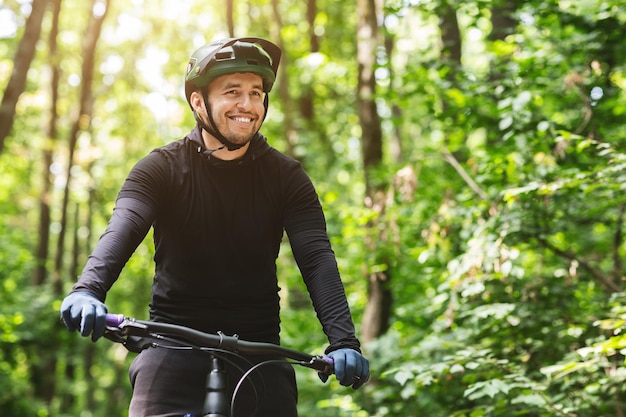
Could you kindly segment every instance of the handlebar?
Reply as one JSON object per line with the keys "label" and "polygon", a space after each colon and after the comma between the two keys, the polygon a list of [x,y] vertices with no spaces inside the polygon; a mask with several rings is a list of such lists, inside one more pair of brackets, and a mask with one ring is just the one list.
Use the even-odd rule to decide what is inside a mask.
{"label": "handlebar", "polygon": [[[300,365],[314,369],[324,374],[330,375],[334,373],[334,361],[330,357],[318,355],[312,355],[271,343],[244,341],[236,335],[228,336],[220,332],[213,334],[206,333],[179,325],[134,319],[120,314],[106,314],[106,325],[107,331],[105,335],[109,339],[123,344],[130,350],[138,351],[127,345],[128,337],[136,336],[160,339],[171,336],[177,337],[195,346],[224,350],[252,355],[274,355],[297,361]],[[147,348],[149,344],[139,345],[139,350]]]}

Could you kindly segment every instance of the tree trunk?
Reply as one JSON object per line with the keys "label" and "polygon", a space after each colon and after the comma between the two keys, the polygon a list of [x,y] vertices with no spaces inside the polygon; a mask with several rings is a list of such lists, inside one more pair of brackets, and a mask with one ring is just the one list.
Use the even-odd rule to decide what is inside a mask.
{"label": "tree trunk", "polygon": [[234,28],[234,0],[227,0],[226,3],[226,18],[229,36],[231,37],[235,37]]}
{"label": "tree trunk", "polygon": [[[306,5],[307,5],[306,18],[308,27],[309,45],[309,51],[311,54],[319,52],[319,40],[315,33],[315,21],[317,13],[317,4],[316,0],[307,0]],[[311,84],[303,86],[303,92],[300,98],[300,112],[308,124],[311,126],[314,120],[313,90]]]}
{"label": "tree trunk", "polygon": [[[509,35],[515,32],[518,21],[514,18],[517,8],[517,0],[510,1],[504,0],[498,0],[493,3],[491,9],[491,19],[492,29],[487,38],[489,42],[503,41]],[[489,80],[492,85],[496,85],[498,81],[504,77],[500,70],[500,63],[503,59],[503,57],[498,57],[491,61],[489,71]],[[488,135],[487,140],[489,146],[493,146],[499,142],[501,138],[501,132],[494,131]],[[497,126],[499,116],[496,111],[492,116],[492,122],[488,124]],[[493,101],[496,102],[500,99],[493,94]],[[508,57],[504,57],[504,60],[508,59]]]}
{"label": "tree trunk", "polygon": [[[300,112],[305,121],[309,131],[315,134],[314,140],[323,145],[325,154],[328,155],[327,167],[329,170],[335,161],[335,154],[332,145],[324,131],[319,129],[319,125],[316,121],[315,102],[315,91],[313,86],[316,81],[314,76],[309,83],[302,86],[302,93],[299,99],[299,104]],[[309,42],[309,54],[316,54],[320,52],[320,37],[315,33],[318,8],[317,0],[307,0],[306,17]],[[304,158],[300,155],[301,160]]]}
{"label": "tree trunk", "polygon": [[503,40],[509,35],[515,33],[517,22],[516,18],[514,16],[517,9],[517,0],[499,0],[494,2],[493,2],[491,10],[491,19],[492,29],[488,36],[488,40],[492,42],[499,40]]}
{"label": "tree trunk", "polygon": [[[57,110],[59,75],[59,67],[56,59],[57,39],[59,24],[60,0],[53,0],[53,8],[52,23],[48,40],[48,44],[51,73],[51,82],[50,89],[51,99],[50,116],[46,132],[47,140],[44,146],[42,173],[42,191],[39,204],[38,244],[36,250],[37,263],[33,272],[33,285],[42,287],[45,283],[47,275],[46,262],[48,258],[50,219],[50,206],[52,183],[50,168],[53,157],[53,147],[57,134],[57,128],[58,114]],[[50,350],[48,345],[42,351],[40,346],[34,346],[31,354],[33,358],[30,370],[32,384],[38,397],[49,403],[54,398],[56,390],[55,374],[56,362],[55,356],[49,354]],[[40,38],[38,32],[36,39]]]}
{"label": "tree trunk", "polygon": [[[390,100],[390,105],[392,114],[392,118],[394,122],[394,128],[390,138],[390,153],[393,161],[399,164],[402,162],[403,156],[402,136],[399,123],[402,117],[402,111],[395,98]],[[384,45],[388,63],[387,68],[389,72],[389,97],[394,97],[393,91],[396,87],[394,81],[394,69],[392,64],[395,44],[395,38],[384,25]]]}
{"label": "tree trunk", "polygon": [[46,0],[33,0],[31,9],[31,13],[26,22],[24,33],[13,61],[13,69],[8,83],[3,95],[2,101],[0,105],[0,154],[2,153],[5,141],[11,130],[15,114],[16,106],[19,98],[25,89],[28,71],[35,54],[37,41],[40,37],[42,21],[48,1]]}
{"label": "tree trunk", "polygon": [[295,154],[294,149],[297,139],[297,131],[295,127],[293,110],[294,108],[293,101],[290,95],[289,90],[288,74],[287,69],[289,65],[288,55],[284,49],[284,44],[281,35],[281,31],[283,26],[281,14],[278,0],[272,0],[272,6],[273,18],[274,24],[269,28],[272,34],[272,38],[283,51],[281,58],[280,68],[277,75],[277,93],[283,106],[284,118],[282,125],[284,130],[287,146],[284,152],[293,158]]}
{"label": "tree trunk", "polygon": [[33,285],[41,285],[45,282],[47,274],[46,262],[49,254],[49,232],[51,220],[50,215],[50,208],[52,188],[52,177],[50,168],[53,162],[53,153],[58,133],[57,125],[58,121],[58,105],[60,73],[59,63],[57,59],[57,39],[59,28],[59,18],[61,7],[61,0],[52,0],[53,9],[52,24],[48,42],[49,58],[51,75],[50,92],[50,115],[46,132],[47,140],[44,146],[43,155],[42,180],[42,190],[40,198],[38,244],[36,251],[37,264],[34,272]]}
{"label": "tree trunk", "polygon": [[445,65],[449,65],[451,70],[448,74],[451,81],[454,81],[454,70],[461,65],[462,48],[462,44],[456,11],[447,1],[443,1],[440,5],[437,10],[440,21],[440,28],[442,44],[441,58]]}
{"label": "tree trunk", "polygon": [[69,137],[68,155],[68,164],[66,168],[66,179],[61,210],[61,218],[60,231],[57,242],[54,270],[54,286],[58,294],[62,294],[62,284],[63,264],[65,245],[65,236],[67,229],[68,208],[71,185],[71,170],[74,163],[74,156],[80,131],[86,131],[90,130],[93,104],[92,86],[95,61],[96,46],[100,35],[103,22],[109,9],[110,0],[105,2],[105,9],[102,15],[97,16],[92,13],[93,7],[89,8],[90,14],[83,42],[83,56],[79,112],[72,125]]}
{"label": "tree trunk", "polygon": [[[457,70],[461,67],[462,49],[462,43],[456,11],[453,6],[449,4],[447,0],[443,0],[437,9],[442,47],[440,54],[440,60],[445,69],[445,78],[451,87],[457,87]],[[442,93],[442,106],[444,113],[450,113],[452,116],[456,110],[450,104],[446,95]],[[467,159],[467,155],[463,155],[461,147],[452,151],[452,154],[456,160],[463,161]],[[449,143],[448,136],[447,134],[444,142],[447,149]]]}
{"label": "tree trunk", "polygon": [[380,181],[374,181],[375,169],[382,163],[383,151],[381,122],[375,103],[376,83],[374,72],[376,63],[376,54],[379,43],[378,37],[377,9],[375,0],[357,0],[358,21],[357,26],[357,49],[358,71],[357,105],[362,137],[362,154],[366,185],[365,205],[377,213],[376,219],[368,224],[368,238],[366,243],[374,258],[365,271],[368,281],[368,300],[364,314],[361,331],[361,337],[364,343],[370,342],[388,330],[391,307],[391,297],[389,268],[378,269],[377,265],[389,265],[389,261],[376,244],[385,241],[384,230],[385,194],[385,185]]}

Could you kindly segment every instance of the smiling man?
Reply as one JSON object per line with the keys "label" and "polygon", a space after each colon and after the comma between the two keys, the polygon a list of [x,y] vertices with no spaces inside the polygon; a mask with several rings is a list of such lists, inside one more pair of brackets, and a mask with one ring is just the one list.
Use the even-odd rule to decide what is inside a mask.
{"label": "smiling man", "polygon": [[[236,74],[220,76],[211,82],[208,89],[209,93],[208,100],[204,100],[203,95],[195,90],[190,97],[190,104],[197,115],[205,126],[213,124],[213,129],[203,129],[203,140],[207,149],[215,149],[215,157],[226,160],[236,159],[245,154],[253,137],[260,128],[265,115],[263,83],[259,75],[251,73],[236,73]],[[220,134],[236,147],[231,146],[231,150],[217,138]],[[211,119],[209,115],[205,102],[209,105],[211,112]]]}
{"label": "smiling man", "polygon": [[[110,222],[71,292],[62,303],[61,316],[68,329],[97,340],[105,330],[105,297],[127,261],[150,228],[154,228],[155,270],[150,307],[150,320],[183,325],[206,332],[236,334],[245,340],[280,344],[280,305],[276,263],[284,231],[288,238],[317,315],[329,342],[326,354],[334,359],[336,377],[342,385],[358,388],[369,378],[369,363],[361,353],[335,257],[327,234],[324,214],[313,184],[299,163],[274,149],[259,132],[268,110],[268,95],[274,83],[281,50],[273,43],[257,38],[232,38],[207,44],[193,53],[187,68],[185,87],[186,97],[198,124],[186,137],[154,150],[135,165],[120,190]],[[196,350],[148,349],[141,352],[131,365],[130,376],[133,389],[129,416],[171,417],[187,414],[201,415],[209,362],[205,353]],[[260,367],[255,386],[244,384],[235,401],[236,416],[261,416],[296,417],[297,390],[293,369],[282,362]],[[231,394],[245,363],[227,363]],[[248,357],[249,362],[256,363],[267,358]]]}

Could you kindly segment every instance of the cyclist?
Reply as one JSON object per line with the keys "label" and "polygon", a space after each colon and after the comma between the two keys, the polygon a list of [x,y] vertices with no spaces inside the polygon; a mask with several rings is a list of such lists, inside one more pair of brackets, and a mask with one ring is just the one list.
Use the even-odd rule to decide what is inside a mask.
{"label": "cyclist", "polygon": [[[68,329],[97,340],[105,330],[105,297],[129,258],[150,229],[154,228],[155,270],[150,307],[150,320],[179,324],[203,331],[236,334],[245,340],[279,343],[280,324],[276,261],[282,236],[286,233],[318,317],[329,342],[326,354],[335,360],[336,376],[342,385],[358,388],[369,378],[369,363],[361,353],[336,261],[327,233],[324,214],[312,182],[299,163],[271,147],[259,130],[267,113],[269,93],[274,83],[281,53],[279,48],[268,40],[249,38],[227,38],[207,44],[192,53],[185,76],[185,94],[197,124],[186,137],[154,150],[136,164],[121,187],[110,221],[72,290],[63,301],[60,314]],[[130,407],[130,416],[175,416],[190,412],[199,414],[203,403],[207,361],[200,352],[165,349],[146,349],[135,358],[129,370],[133,391]],[[237,409],[247,415],[257,403],[259,416],[296,416],[297,391],[293,369],[288,366],[260,367],[262,383],[259,392],[244,390]],[[229,372],[238,371],[229,364]]]}

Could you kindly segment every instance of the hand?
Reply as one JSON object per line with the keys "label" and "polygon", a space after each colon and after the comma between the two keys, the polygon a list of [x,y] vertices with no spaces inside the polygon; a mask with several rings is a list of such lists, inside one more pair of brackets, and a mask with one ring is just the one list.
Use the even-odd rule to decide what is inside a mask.
{"label": "hand", "polygon": [[[369,361],[356,350],[345,348],[330,352],[327,356],[334,360],[334,366],[335,374],[341,385],[346,386],[351,386],[355,390],[359,388],[369,380]],[[324,382],[328,380],[328,375],[319,372],[320,379]]]}
{"label": "hand", "polygon": [[92,294],[84,291],[71,293],[63,300],[60,311],[62,320],[70,332],[79,330],[81,335],[85,337],[91,334],[91,338],[94,342],[101,337],[104,333],[106,325],[106,317],[107,309],[105,305]]}

